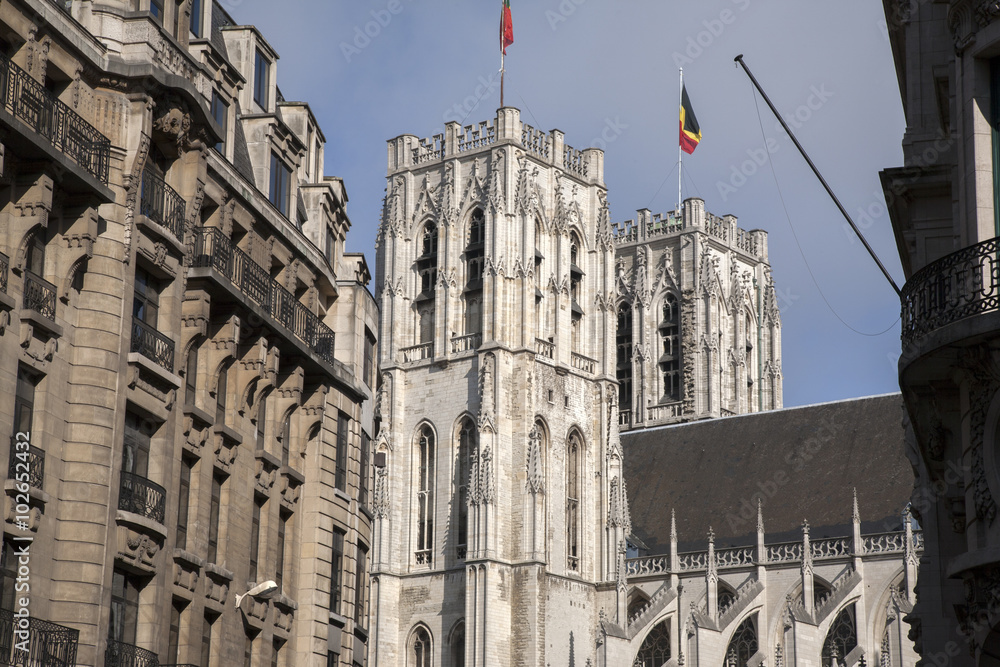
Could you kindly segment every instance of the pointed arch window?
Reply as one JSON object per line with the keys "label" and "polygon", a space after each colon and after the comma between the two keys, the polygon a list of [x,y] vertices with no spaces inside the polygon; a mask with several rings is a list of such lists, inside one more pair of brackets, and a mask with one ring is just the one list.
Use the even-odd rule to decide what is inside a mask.
{"label": "pointed arch window", "polygon": [[411,637],[411,642],[408,659],[408,667],[431,667],[433,650],[431,638],[429,632],[422,626],[415,629]]}
{"label": "pointed arch window", "polygon": [[838,614],[830,628],[823,646],[821,657],[822,667],[835,667],[843,662],[846,658],[858,645],[855,606],[853,603],[846,607]]}
{"label": "pointed arch window", "polygon": [[724,667],[745,667],[753,656],[759,651],[757,627],[757,615],[754,614],[743,621],[735,631],[729,643],[726,653]]}
{"label": "pointed arch window", "polygon": [[421,236],[421,243],[420,254],[417,259],[417,270],[420,277],[420,296],[433,299],[437,279],[438,259],[438,229],[434,221],[429,221],[425,226]]}
{"label": "pointed arch window", "polygon": [[474,334],[482,332],[483,276],[484,268],[485,228],[484,216],[482,210],[477,208],[471,213],[468,237],[465,249],[466,277],[466,286],[464,291],[465,311],[465,334]]}
{"label": "pointed arch window", "polygon": [[660,667],[669,661],[671,657],[670,646],[670,631],[667,621],[662,621],[653,628],[644,640],[631,667]]}
{"label": "pointed arch window", "polygon": [[579,264],[581,260],[580,254],[581,242],[579,237],[574,231],[570,237],[570,287],[572,322],[572,347],[573,351],[579,351],[582,341],[582,321],[584,313],[580,304],[582,298],[582,280],[584,273]]}
{"label": "pointed arch window", "polygon": [[681,396],[680,347],[680,327],[679,306],[676,295],[669,291],[664,298],[662,306],[662,318],[658,328],[661,341],[661,353],[659,359],[659,364],[663,385],[662,400],[667,401],[679,400]]}
{"label": "pointed arch window", "polygon": [[451,662],[452,667],[465,667],[465,634],[464,621],[460,621],[456,628],[452,633],[452,637],[450,643],[452,661]]}
{"label": "pointed arch window", "polygon": [[581,489],[580,482],[580,461],[582,453],[582,442],[578,434],[575,432],[570,435],[567,446],[566,473],[566,532],[567,568],[572,571],[579,571],[580,567],[579,548],[580,504]]}
{"label": "pointed arch window", "polygon": [[476,450],[476,434],[474,425],[470,419],[464,419],[461,424],[458,435],[458,459],[456,465],[457,496],[456,549],[457,557],[462,560],[466,557],[468,541],[468,499],[471,464],[471,458]]}
{"label": "pointed arch window", "polygon": [[419,430],[416,446],[416,461],[417,469],[416,480],[417,484],[416,491],[417,514],[415,560],[418,565],[430,565],[432,558],[433,531],[434,493],[434,435],[429,426],[425,425]]}
{"label": "pointed arch window", "polygon": [[623,302],[618,309],[616,341],[617,349],[616,377],[619,384],[619,411],[623,416],[630,415],[632,404],[632,366],[633,344],[633,317],[632,304],[628,302]]}

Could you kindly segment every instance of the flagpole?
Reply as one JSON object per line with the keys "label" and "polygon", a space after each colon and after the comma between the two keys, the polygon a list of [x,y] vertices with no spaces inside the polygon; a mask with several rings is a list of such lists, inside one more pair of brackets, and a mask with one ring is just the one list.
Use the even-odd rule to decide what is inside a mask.
{"label": "flagpole", "polygon": [[678,105],[679,123],[678,148],[678,186],[677,211],[678,215],[682,215],[682,153],[682,147],[679,133],[683,131],[683,127],[680,127],[680,115],[683,104],[683,68],[679,68],[679,101]]}
{"label": "flagpole", "polygon": [[504,76],[505,72],[504,61],[505,54],[502,48],[501,57],[501,67],[500,71],[501,75],[500,100],[500,107],[503,108],[504,106]]}

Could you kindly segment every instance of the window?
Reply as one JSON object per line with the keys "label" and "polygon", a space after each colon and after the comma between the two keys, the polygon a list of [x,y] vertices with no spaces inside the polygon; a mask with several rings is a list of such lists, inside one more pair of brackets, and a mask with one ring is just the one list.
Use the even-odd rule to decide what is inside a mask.
{"label": "window", "polygon": [[253,637],[245,636],[244,643],[244,667],[252,667],[253,655]]}
{"label": "window", "polygon": [[169,630],[167,657],[169,664],[177,664],[179,649],[181,619],[185,603],[176,599],[172,601]]}
{"label": "window", "polygon": [[750,660],[758,651],[758,641],[756,625],[758,617],[754,614],[743,621],[733,634],[728,646],[725,658],[725,664],[729,667],[746,667]]}
{"label": "window", "polygon": [[178,497],[178,512],[176,530],[176,547],[180,549],[186,549],[187,526],[189,517],[189,510],[191,479],[192,469],[194,465],[194,461],[185,457],[181,458],[180,477]]}
{"label": "window", "polygon": [[411,639],[410,662],[414,667],[430,667],[432,663],[432,649],[431,638],[426,628],[421,626],[414,631]]}
{"label": "window", "polygon": [[465,334],[482,333],[482,305],[483,301],[482,294],[484,269],[485,227],[483,211],[477,208],[472,214],[469,227],[468,241],[465,250],[466,274],[466,286],[464,296],[466,309]]}
{"label": "window", "polygon": [[201,21],[202,5],[201,0],[191,0],[191,8],[190,31],[194,37],[201,37]]}
{"label": "window", "polygon": [[111,604],[108,631],[108,640],[135,645],[136,637],[140,586],[137,578],[116,568],[113,572]]}
{"label": "window", "polygon": [[418,468],[417,473],[417,540],[415,558],[417,565],[430,565],[432,558],[433,532],[433,515],[434,440],[434,436],[429,426],[425,425],[419,430],[416,455]]}
{"label": "window", "polygon": [[662,319],[658,328],[661,339],[661,354],[659,360],[659,365],[663,380],[663,387],[662,400],[668,401],[679,400],[681,396],[680,345],[679,307],[676,296],[672,293],[667,293],[664,299],[662,307]]}
{"label": "window", "polygon": [[195,406],[196,402],[197,379],[198,359],[198,347],[193,345],[188,354],[185,369],[185,393],[184,402],[185,406],[190,407]]}
{"label": "window", "polygon": [[271,663],[270,663],[272,667],[278,667],[279,663],[280,653],[283,646],[284,642],[278,639],[274,639],[272,645],[272,652]]}
{"label": "window", "polygon": [[157,325],[159,291],[160,291],[159,281],[142,268],[137,268],[135,275],[135,288],[133,302],[133,317],[155,329]]}
{"label": "window", "polygon": [[574,432],[570,435],[567,449],[566,482],[566,528],[567,566],[570,570],[579,571],[579,527],[580,499],[579,468],[582,445],[578,434]]}
{"label": "window", "polygon": [[13,435],[24,432],[29,438],[32,429],[35,395],[35,389],[38,378],[20,366],[18,371],[16,388],[14,412]]}
{"label": "window", "polygon": [[[222,140],[214,146],[215,150],[224,155],[224,148],[228,130],[228,113],[229,105],[221,97],[217,92],[213,90],[211,104],[211,115],[220,126],[222,131]],[[192,23],[195,17],[192,14]]]}
{"label": "window", "polygon": [[421,253],[417,260],[417,270],[420,277],[420,296],[433,300],[437,279],[438,228],[433,222],[428,222],[423,231],[421,239]]}
{"label": "window", "polygon": [[211,663],[211,655],[212,633],[214,621],[217,617],[212,617],[205,615],[202,630],[201,653],[201,665],[208,667]]}
{"label": "window", "polygon": [[355,612],[354,619],[357,624],[363,627],[366,625],[367,587],[367,569],[368,547],[359,542],[357,546],[356,574],[355,579]]}
{"label": "window", "polygon": [[335,488],[346,492],[347,488],[347,473],[348,441],[350,421],[348,416],[344,413],[339,413],[336,446]]}
{"label": "window", "polygon": [[662,621],[654,627],[644,640],[631,667],[659,667],[669,661],[671,657],[670,648],[670,631],[667,621]]}
{"label": "window", "polygon": [[283,511],[279,513],[278,531],[276,547],[276,554],[275,575],[274,579],[278,586],[279,590],[282,590],[284,572],[285,558],[286,536],[287,524],[291,516]]}
{"label": "window", "polygon": [[164,5],[163,0],[150,0],[149,7],[149,13],[157,22],[162,24],[164,12]]}
{"label": "window", "polygon": [[855,605],[852,603],[839,612],[828,633],[822,649],[821,662],[823,667],[831,667],[842,664],[850,653],[857,647],[857,629],[855,611]]}
{"label": "window", "polygon": [[27,246],[25,258],[25,270],[37,276],[44,277],[45,248],[44,230],[40,230],[32,234]]}
{"label": "window", "polygon": [[281,441],[281,458],[282,466],[289,466],[291,447],[291,421],[292,417],[291,412],[286,418],[283,425]]}
{"label": "window", "polygon": [[228,377],[229,367],[227,366],[220,370],[218,380],[216,392],[216,400],[217,400],[215,421],[217,425],[226,425],[228,382]]}
{"label": "window", "polygon": [[363,370],[363,379],[366,385],[370,388],[374,387],[375,377],[375,354],[376,340],[374,335],[366,328],[365,333],[364,363]]}
{"label": "window", "polygon": [[331,583],[329,603],[329,609],[330,613],[340,614],[341,610],[340,605],[342,597],[342,586],[344,547],[346,533],[338,528],[334,528],[331,562],[331,573],[330,575]]}
{"label": "window", "polygon": [[250,541],[249,569],[248,578],[249,581],[257,581],[259,557],[260,529],[261,519],[261,511],[267,499],[260,497],[255,494],[252,511]]}
{"label": "window", "polygon": [[143,428],[144,424],[143,420],[133,413],[127,411],[125,420],[122,465],[122,471],[142,477],[147,476],[151,440],[148,429]]}
{"label": "window", "polygon": [[276,153],[272,152],[271,159],[269,200],[278,210],[281,214],[287,218],[289,217],[289,212],[291,181],[291,171],[287,165],[280,159]]}
{"label": "window", "polygon": [[267,413],[269,395],[261,399],[256,418],[256,427],[255,431],[256,445],[258,449],[264,448],[265,444]]}
{"label": "window", "polygon": [[340,667],[339,653],[332,650],[328,650],[326,667]]}
{"label": "window", "polygon": [[457,628],[453,631],[450,643],[452,658],[452,667],[465,667],[465,643],[464,622],[459,624]]}
{"label": "window", "polygon": [[220,523],[221,505],[222,487],[225,481],[222,475],[217,472],[213,476],[211,492],[210,511],[210,518],[208,542],[208,561],[216,564],[218,555],[219,533]]}
{"label": "window", "polygon": [[258,48],[256,52],[255,62],[254,85],[254,100],[262,109],[266,111],[268,106],[269,67],[270,64]]}
{"label": "window", "polygon": [[326,227],[325,242],[325,256],[331,264],[334,262],[334,235],[333,228],[329,226]]}
{"label": "window", "polygon": [[368,495],[370,472],[370,457],[371,437],[362,429],[361,436],[362,441],[360,455],[359,503],[363,506],[368,507]]}
{"label": "window", "polygon": [[466,556],[468,541],[468,494],[470,467],[470,459],[476,451],[476,435],[475,428],[471,420],[464,419],[459,430],[458,459],[456,467],[457,505],[457,528],[456,541],[457,557],[463,560]]}
{"label": "window", "polygon": [[18,558],[11,538],[4,536],[0,558],[0,609],[13,612],[14,608],[16,579],[17,578]]}
{"label": "window", "polygon": [[630,415],[632,404],[632,367],[633,345],[633,317],[632,304],[624,301],[620,306],[618,311],[616,337],[617,352],[616,363],[616,378],[619,383],[619,410]]}

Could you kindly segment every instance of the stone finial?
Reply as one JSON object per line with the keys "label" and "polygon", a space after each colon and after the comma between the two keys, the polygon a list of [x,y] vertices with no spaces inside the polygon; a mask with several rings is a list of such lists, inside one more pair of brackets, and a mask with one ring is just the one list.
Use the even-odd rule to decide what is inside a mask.
{"label": "stone finial", "polygon": [[677,538],[676,518],[674,508],[671,511],[671,517],[670,538],[672,542],[676,542]]}
{"label": "stone finial", "polygon": [[709,544],[714,547],[715,538],[715,534],[713,529],[710,525],[708,532],[708,536]]}
{"label": "stone finial", "polygon": [[858,524],[860,523],[860,517],[857,494],[856,486],[853,490],[853,498],[852,519],[853,523]]}
{"label": "stone finial", "polygon": [[757,518],[757,532],[761,534],[764,533],[764,527],[762,511],[762,500],[758,497]]}

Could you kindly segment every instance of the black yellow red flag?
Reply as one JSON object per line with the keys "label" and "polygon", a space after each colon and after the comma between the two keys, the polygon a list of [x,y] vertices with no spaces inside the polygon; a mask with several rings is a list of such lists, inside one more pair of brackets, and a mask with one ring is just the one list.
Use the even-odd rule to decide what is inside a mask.
{"label": "black yellow red flag", "polygon": [[702,132],[692,108],[685,86],[682,89],[682,102],[680,110],[680,132],[679,139],[681,149],[688,154],[692,154],[702,138]]}

